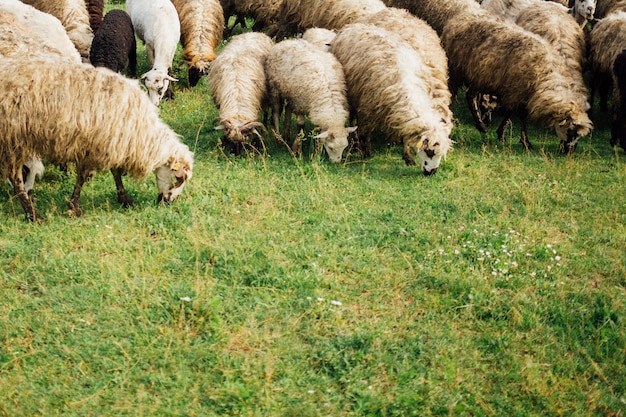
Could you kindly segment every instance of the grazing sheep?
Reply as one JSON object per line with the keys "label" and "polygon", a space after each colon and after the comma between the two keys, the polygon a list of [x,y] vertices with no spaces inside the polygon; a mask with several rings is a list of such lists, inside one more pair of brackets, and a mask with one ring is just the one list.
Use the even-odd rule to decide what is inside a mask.
{"label": "grazing sheep", "polygon": [[[321,133],[316,136],[324,146],[332,163],[340,163],[343,151],[348,145],[348,135],[356,130],[356,127],[345,128],[349,115],[345,80],[341,64],[330,52],[324,51],[307,41],[300,39],[292,39],[277,43],[270,51],[265,62],[265,67],[275,132],[279,132],[279,120],[284,101],[285,102],[284,139],[290,139],[291,112],[298,116],[297,121],[299,130],[304,128],[304,115],[308,116],[312,123],[321,129]],[[300,141],[297,137],[292,148],[295,155],[300,155]]]}
{"label": "grazing sheep", "polygon": [[[4,53],[12,55],[11,48],[18,50],[24,47],[14,36],[20,37],[24,36],[29,39],[23,39],[22,42],[28,42],[32,47],[29,51],[36,51],[40,45],[42,49],[48,49],[76,62],[81,62],[81,57],[76,48],[68,36],[67,32],[59,20],[55,17],[39,10],[18,0],[0,0],[0,11],[5,13],[4,19],[8,19],[10,14],[14,19],[14,25],[20,25],[13,28],[18,32],[12,36],[12,41],[11,45]],[[4,29],[10,29],[11,24],[8,20],[0,26]],[[30,53],[25,53],[21,56],[28,56]]]}
{"label": "grazing sheep", "polygon": [[611,130],[611,145],[614,146],[619,142],[622,148],[626,151],[626,48],[616,57],[613,68],[613,77],[615,85],[614,90],[617,90],[614,94],[614,104],[613,118]]}
{"label": "grazing sheep", "polygon": [[511,21],[515,21],[520,12],[530,6],[541,1],[542,0],[484,0],[481,4],[481,8],[490,12]]}
{"label": "grazing sheep", "polygon": [[[237,16],[235,21],[233,27],[238,23],[245,26],[245,18],[248,17],[254,20],[252,31],[262,31],[271,36],[275,36],[278,30],[278,18],[281,5],[284,0],[222,0],[221,2],[224,12],[224,16],[227,18],[233,15]],[[228,35],[229,30],[226,26],[224,38]]]}
{"label": "grazing sheep", "polygon": [[587,97],[576,85],[577,81],[571,75],[572,70],[566,66],[562,57],[544,40],[509,21],[493,16],[481,9],[480,13],[468,13],[458,16],[446,25],[442,39],[449,61],[451,82],[453,86],[467,85],[469,90],[495,95],[507,115],[498,129],[498,137],[503,140],[506,121],[515,112],[520,114],[522,122],[521,142],[527,148],[531,147],[526,135],[525,122],[527,116],[532,120],[555,129],[563,151],[570,153],[574,150],[579,138],[591,132],[592,124],[587,115],[588,104]]}
{"label": "grazing sheep", "polygon": [[167,91],[171,91],[170,81],[179,81],[170,75],[174,56],[181,36],[179,19],[176,9],[170,0],[127,0],[126,9],[131,18],[134,29],[137,35],[145,44],[149,60],[152,68],[141,77],[144,81],[151,100],[157,107]]}
{"label": "grazing sheep", "polygon": [[[81,189],[95,170],[121,169],[136,178],[145,178],[153,169],[156,175],[160,201],[171,202],[181,193],[186,180],[192,177],[193,155],[174,132],[158,117],[158,109],[154,107],[136,82],[106,69],[45,58],[9,59],[0,61],[0,75],[4,81],[0,98],[0,111],[5,117],[0,118],[0,168],[4,176],[9,178],[27,217],[33,221],[41,219],[24,189],[22,166],[34,156],[38,155],[55,163],[76,162],[77,180],[69,205],[72,215],[79,217],[82,213],[79,204]],[[101,109],[124,109],[112,118]]]}
{"label": "grazing sheep", "polygon": [[406,9],[417,17],[426,21],[440,36],[446,23],[459,13],[480,9],[480,4],[473,0],[388,0],[384,0],[387,6]]}
{"label": "grazing sheep", "polygon": [[453,115],[449,107],[451,103],[451,96],[448,84],[448,63],[446,53],[441,45],[439,37],[434,29],[423,20],[416,17],[406,10],[392,7],[388,7],[363,19],[358,23],[370,24],[396,33],[412,46],[414,50],[418,53],[429,71],[428,79],[430,83],[431,98],[434,104],[448,123],[452,124]]}
{"label": "grazing sheep", "polygon": [[266,80],[264,65],[267,55],[272,47],[273,43],[270,37],[260,32],[248,32],[232,37],[210,66],[208,76],[209,86],[212,98],[220,113],[218,118],[219,124],[216,129],[224,131],[224,139],[232,148],[233,152],[239,153],[243,144],[251,142],[251,139],[262,139],[256,128],[264,128],[263,124],[258,121],[259,115],[266,100]]}
{"label": "grazing sheep", "polygon": [[[615,11],[610,14],[596,23],[591,32],[590,39],[590,59],[592,71],[591,84],[591,103],[593,103],[597,88],[600,92],[600,108],[605,111],[608,109],[608,94],[613,84],[613,103],[619,105],[622,99],[619,93],[619,88],[614,88],[625,82],[615,76],[623,76],[622,72],[614,73],[613,69],[617,58],[626,47],[626,11]],[[614,106],[614,118],[617,113]],[[615,118],[613,122],[618,122]]]}
{"label": "grazing sheep", "polygon": [[336,36],[336,32],[332,30],[321,28],[309,28],[302,34],[302,39],[307,41],[313,44],[324,51],[328,51],[331,42]]}
{"label": "grazing sheep", "polygon": [[93,32],[90,26],[89,19],[89,14],[84,0],[23,0],[23,2],[32,6],[41,11],[51,14],[60,20],[72,42],[73,42],[84,61],[88,61],[88,56],[93,38]]}
{"label": "grazing sheep", "polygon": [[89,14],[89,18],[90,26],[94,35],[96,34],[102,23],[104,12],[104,0],[84,0]]}
{"label": "grazing sheep", "polygon": [[595,9],[594,17],[597,19],[601,19],[607,16],[612,12],[617,11],[626,11],[626,0],[597,0],[596,11]]}
{"label": "grazing sheep", "polygon": [[224,13],[219,0],[172,0],[180,19],[183,50],[183,58],[188,66],[188,78],[190,86],[195,86],[199,81],[200,77],[206,73],[210,64],[216,57],[215,50],[221,41],[224,28]]}
{"label": "grazing sheep", "polygon": [[379,129],[390,134],[392,139],[404,144],[403,157],[408,165],[415,165],[415,153],[420,159],[422,172],[426,175],[434,174],[438,168],[442,157],[445,157],[452,143],[449,137],[453,126],[445,118],[431,96],[431,88],[432,82],[429,78],[427,65],[419,54],[397,34],[375,26],[356,23],[343,28],[331,44],[330,50],[343,65],[350,104],[356,112],[359,123],[368,136],[375,130]]}
{"label": "grazing sheep", "polygon": [[[481,4],[482,8],[489,11],[494,14],[505,18],[512,21],[516,21],[520,13],[528,7],[538,4],[545,4],[544,0],[484,0]],[[568,11],[574,17],[576,21],[581,27],[585,25],[587,21],[593,19],[596,7],[596,0],[571,0],[571,8],[567,2],[555,1],[547,1],[547,3],[557,6],[563,11]],[[557,10],[555,7],[552,11]],[[545,17],[549,18],[549,15]]]}
{"label": "grazing sheep", "polygon": [[90,53],[90,60],[92,64],[97,67],[106,67],[116,72],[120,73],[128,66],[130,74],[134,77],[136,76],[136,41],[133,26],[130,16],[124,11],[120,9],[113,9],[106,14],[103,20],[99,30],[94,37]]}
{"label": "grazing sheep", "polygon": [[300,33],[309,28],[318,27],[334,30],[338,30],[347,24],[358,21],[366,16],[377,12],[385,8],[385,4],[380,0],[283,0],[279,13],[279,31],[277,35],[277,39],[281,39],[288,36]]}

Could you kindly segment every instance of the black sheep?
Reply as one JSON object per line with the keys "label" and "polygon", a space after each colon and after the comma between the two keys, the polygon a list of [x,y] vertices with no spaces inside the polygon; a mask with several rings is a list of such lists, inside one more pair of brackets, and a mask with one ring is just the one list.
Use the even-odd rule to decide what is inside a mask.
{"label": "black sheep", "polygon": [[121,73],[128,64],[129,73],[136,78],[136,43],[133,26],[130,16],[124,10],[114,9],[106,14],[99,29],[95,35],[92,44],[90,54],[90,60],[93,65],[108,68],[116,72]]}
{"label": "black sheep", "polygon": [[615,59],[613,67],[613,78],[615,81],[617,92],[619,94],[614,94],[613,113],[613,118],[611,132],[611,145],[614,146],[619,142],[622,148],[626,151],[626,48]]}

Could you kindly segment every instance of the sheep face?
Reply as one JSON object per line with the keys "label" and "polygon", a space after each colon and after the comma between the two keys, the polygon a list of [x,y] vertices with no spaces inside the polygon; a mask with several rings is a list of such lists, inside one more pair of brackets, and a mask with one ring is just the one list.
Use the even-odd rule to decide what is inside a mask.
{"label": "sheep face", "polygon": [[344,128],[343,127],[326,130],[315,137],[322,143],[332,163],[337,163],[341,162],[343,152],[348,145],[348,135],[356,130],[356,126],[352,127]]}
{"label": "sheep face", "polygon": [[[409,140],[409,147],[418,155],[422,172],[424,175],[429,176],[435,174],[440,164],[442,158],[446,156],[450,146],[450,142],[446,137],[446,140],[442,140],[438,138],[430,138],[423,134],[418,140]],[[405,161],[409,162],[405,152]]]}
{"label": "sheep face", "polygon": [[192,178],[193,158],[193,154],[188,151],[188,154],[177,158],[172,157],[166,165],[157,168],[155,171],[159,193],[158,198],[158,202],[162,202],[169,203],[176,199],[182,192],[185,182]]}
{"label": "sheep face", "polygon": [[590,133],[592,125],[590,120],[586,117],[582,120],[578,121],[568,116],[562,120],[555,126],[555,130],[560,142],[562,151],[568,154],[574,152],[580,137],[585,136]]}
{"label": "sheep face", "polygon": [[153,104],[158,106],[168,88],[171,81],[179,81],[163,71],[153,68],[141,77],[145,84],[149,97]]}
{"label": "sheep face", "polygon": [[596,0],[576,0],[574,5],[575,11],[578,15],[582,16],[588,20],[592,20],[594,17],[596,6]]}

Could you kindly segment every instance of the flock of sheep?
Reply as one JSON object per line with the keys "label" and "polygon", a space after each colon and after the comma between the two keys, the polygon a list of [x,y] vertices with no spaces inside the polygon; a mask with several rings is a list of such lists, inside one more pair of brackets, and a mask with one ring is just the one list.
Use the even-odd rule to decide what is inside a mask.
{"label": "flock of sheep", "polygon": [[[224,131],[224,141],[236,152],[247,144],[260,144],[270,124],[276,140],[291,140],[291,116],[295,113],[298,130],[304,129],[305,116],[321,131],[315,136],[333,162],[340,162],[352,135],[355,146],[368,156],[372,133],[379,130],[403,146],[403,158],[408,165],[419,165],[424,175],[433,175],[452,146],[453,115],[450,109],[451,99],[463,85],[477,129],[487,131],[493,109],[499,106],[505,116],[497,131],[500,138],[511,115],[520,116],[522,145],[531,147],[525,128],[527,119],[554,129],[564,152],[573,152],[579,139],[592,131],[591,104],[597,89],[602,109],[607,109],[609,87],[613,86],[612,145],[619,143],[626,150],[626,114],[626,1],[617,0],[570,0],[571,5],[552,0],[409,0],[126,0],[126,11],[115,9],[103,15],[103,0],[0,0],[0,73],[5,81],[4,94],[0,96],[0,164],[3,176],[9,180],[29,220],[40,220],[29,196],[35,177],[43,172],[43,160],[59,164],[75,163],[78,178],[69,203],[72,214],[81,215],[79,200],[82,187],[96,170],[112,170],[120,204],[134,203],[124,190],[122,175],[126,173],[140,179],[155,171],[160,201],[172,202],[192,175],[193,153],[158,116],[159,102],[172,94],[172,64],[179,41],[182,45],[191,88],[206,75],[213,101],[219,111],[216,128]],[[136,81],[136,36],[144,42],[151,68]],[[235,14],[235,23],[254,18],[253,31],[230,37],[226,21]],[[119,117],[109,118],[101,108],[120,108]],[[297,155],[301,147],[297,135],[290,148]],[[587,69],[591,72],[589,87],[582,76]],[[229,38],[223,48],[215,53],[223,38]]]}

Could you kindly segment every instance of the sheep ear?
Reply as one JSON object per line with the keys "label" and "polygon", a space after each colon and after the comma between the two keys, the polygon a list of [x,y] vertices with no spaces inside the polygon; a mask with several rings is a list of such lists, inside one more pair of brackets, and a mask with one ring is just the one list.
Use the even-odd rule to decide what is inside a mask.
{"label": "sheep ear", "polygon": [[428,140],[424,134],[417,143],[416,146],[416,147],[418,151],[422,151],[425,150],[428,145]]}
{"label": "sheep ear", "polygon": [[329,134],[328,130],[315,136],[316,139],[324,139],[328,138]]}
{"label": "sheep ear", "polygon": [[166,79],[173,82],[178,82],[179,80],[169,75],[166,75],[165,78]]}
{"label": "sheep ear", "polygon": [[224,130],[224,126],[220,124],[220,125],[217,126],[213,129],[216,130]]}
{"label": "sheep ear", "polygon": [[359,126],[354,126],[350,127],[347,127],[346,130],[347,133],[352,133],[356,131],[358,127]]}
{"label": "sheep ear", "polygon": [[140,78],[142,80],[144,80],[146,78],[147,74],[148,73],[144,73]]}

